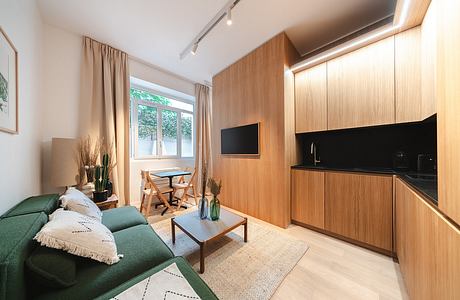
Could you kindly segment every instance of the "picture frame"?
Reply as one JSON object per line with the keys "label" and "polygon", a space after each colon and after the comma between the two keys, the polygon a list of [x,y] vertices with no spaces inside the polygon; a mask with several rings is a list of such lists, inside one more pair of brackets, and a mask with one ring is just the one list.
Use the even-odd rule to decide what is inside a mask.
{"label": "picture frame", "polygon": [[12,42],[4,31],[0,26],[0,131],[12,134],[19,134],[19,129],[18,110],[19,106],[18,87],[18,53]]}

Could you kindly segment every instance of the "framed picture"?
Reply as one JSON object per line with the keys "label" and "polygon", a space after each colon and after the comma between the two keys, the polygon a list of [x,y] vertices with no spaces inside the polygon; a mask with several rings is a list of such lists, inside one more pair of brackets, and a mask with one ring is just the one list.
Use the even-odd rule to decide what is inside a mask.
{"label": "framed picture", "polygon": [[4,31],[0,28],[0,131],[1,131],[13,134],[18,134],[18,54],[16,49]]}

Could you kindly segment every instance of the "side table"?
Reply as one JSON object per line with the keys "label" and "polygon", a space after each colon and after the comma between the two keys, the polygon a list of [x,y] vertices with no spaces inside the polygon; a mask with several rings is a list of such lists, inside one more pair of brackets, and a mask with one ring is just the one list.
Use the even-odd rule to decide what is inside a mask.
{"label": "side table", "polygon": [[100,202],[95,202],[96,205],[102,210],[106,210],[114,208],[116,208],[118,203],[118,196],[114,194],[112,194],[106,201]]}

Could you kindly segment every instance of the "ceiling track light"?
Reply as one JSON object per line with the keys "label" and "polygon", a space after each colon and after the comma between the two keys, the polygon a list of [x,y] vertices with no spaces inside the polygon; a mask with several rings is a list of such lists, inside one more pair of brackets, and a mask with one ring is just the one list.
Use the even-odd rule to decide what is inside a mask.
{"label": "ceiling track light", "polygon": [[232,9],[242,0],[229,0],[225,5],[213,18],[200,32],[192,41],[180,54],[180,58],[181,60],[191,53],[191,54],[195,55],[200,41],[223,19],[226,17],[226,24],[230,26],[233,23],[232,18]]}
{"label": "ceiling track light", "polygon": [[227,16],[227,20],[226,22],[228,26],[231,26],[233,22],[232,19],[232,11],[230,7],[227,11],[226,16]]}

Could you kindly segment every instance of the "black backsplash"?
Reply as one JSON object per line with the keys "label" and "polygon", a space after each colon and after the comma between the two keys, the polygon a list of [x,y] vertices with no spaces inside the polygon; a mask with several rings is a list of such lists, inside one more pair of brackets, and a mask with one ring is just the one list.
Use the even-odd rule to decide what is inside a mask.
{"label": "black backsplash", "polygon": [[404,151],[408,156],[409,160],[410,170],[416,171],[417,167],[417,154],[432,154],[436,159],[436,115],[424,121],[420,122],[361,128],[337,130],[311,133],[299,134],[297,138],[301,141],[302,148],[303,164],[308,165],[312,165],[312,156],[310,153],[310,146],[313,141],[317,144],[318,155],[321,161],[321,165],[332,167],[355,168],[393,168],[393,156],[396,151]]}

